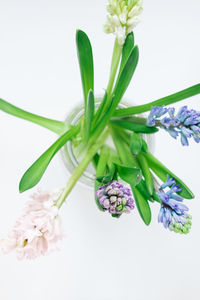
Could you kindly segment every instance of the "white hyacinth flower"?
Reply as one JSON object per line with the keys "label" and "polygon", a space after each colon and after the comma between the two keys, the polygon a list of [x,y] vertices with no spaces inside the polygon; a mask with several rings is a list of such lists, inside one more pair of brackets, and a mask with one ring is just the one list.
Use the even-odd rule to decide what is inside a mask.
{"label": "white hyacinth flower", "polygon": [[108,0],[109,4],[107,7],[108,14],[107,17],[107,21],[105,25],[104,26],[104,31],[107,33],[112,33],[116,35],[119,44],[122,45],[124,44],[126,37],[128,33],[132,32],[133,28],[138,24],[139,20],[138,16],[139,16],[143,9],[142,6],[142,0]]}

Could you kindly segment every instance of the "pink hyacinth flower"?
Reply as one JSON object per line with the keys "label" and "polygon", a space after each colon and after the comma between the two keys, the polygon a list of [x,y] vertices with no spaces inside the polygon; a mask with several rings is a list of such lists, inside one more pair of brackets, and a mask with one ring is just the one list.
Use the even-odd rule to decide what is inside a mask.
{"label": "pink hyacinth flower", "polygon": [[28,259],[33,259],[39,256],[48,254],[49,253],[57,248],[57,242],[63,238],[64,236],[62,229],[60,217],[58,215],[58,209],[55,205],[55,201],[56,201],[58,197],[58,193],[49,193],[41,191],[32,195],[32,200],[30,201],[25,209],[24,213],[17,221],[14,226],[12,230],[8,235],[8,239],[1,240],[0,245],[3,253],[8,253],[15,250],[19,259],[27,258]]}

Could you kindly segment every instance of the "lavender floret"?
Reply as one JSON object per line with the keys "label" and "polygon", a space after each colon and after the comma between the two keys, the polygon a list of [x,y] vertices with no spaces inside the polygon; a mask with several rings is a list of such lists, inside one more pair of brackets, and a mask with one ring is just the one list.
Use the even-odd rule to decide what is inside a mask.
{"label": "lavender floret", "polygon": [[134,204],[134,200],[130,189],[117,181],[112,181],[106,185],[100,186],[97,191],[96,194],[100,204],[101,204],[103,209],[113,215],[120,215],[123,213],[130,213],[132,209],[133,210],[135,206]]}
{"label": "lavender floret", "polygon": [[[167,108],[164,106],[159,107],[152,107],[149,115],[147,121],[147,125],[151,127],[154,126],[160,127],[164,129],[175,139],[179,136],[183,146],[188,146],[189,144],[188,138],[193,138],[196,143],[200,143],[200,113],[193,109],[189,110],[187,106],[182,106],[175,116],[175,108]],[[163,119],[159,117],[164,116]]]}

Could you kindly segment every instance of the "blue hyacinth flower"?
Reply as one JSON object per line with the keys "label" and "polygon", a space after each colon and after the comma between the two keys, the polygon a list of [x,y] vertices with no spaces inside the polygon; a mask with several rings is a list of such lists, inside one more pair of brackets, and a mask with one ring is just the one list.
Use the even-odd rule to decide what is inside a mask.
{"label": "blue hyacinth flower", "polygon": [[193,138],[196,143],[200,143],[200,113],[192,109],[190,111],[187,106],[182,106],[175,116],[175,107],[167,108],[164,106],[159,107],[152,107],[149,115],[147,121],[147,125],[151,127],[154,126],[160,127],[164,129],[175,139],[179,136],[183,146],[188,146],[189,144],[188,139]]}
{"label": "blue hyacinth flower", "polygon": [[181,191],[181,189],[176,183],[175,179],[170,177],[171,176],[167,175],[167,181],[162,184],[157,194],[161,201],[161,206],[158,217],[158,222],[163,223],[163,226],[168,229],[175,232],[179,233],[183,233],[185,234],[189,232],[192,224],[191,220],[191,216],[188,213],[188,208],[183,202],[184,199],[177,194],[177,193]]}

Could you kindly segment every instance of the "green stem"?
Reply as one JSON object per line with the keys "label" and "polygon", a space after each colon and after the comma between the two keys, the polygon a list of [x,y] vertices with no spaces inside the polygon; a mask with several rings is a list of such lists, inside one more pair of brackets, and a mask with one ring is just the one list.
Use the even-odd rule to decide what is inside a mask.
{"label": "green stem", "polygon": [[28,112],[17,107],[2,99],[0,99],[0,110],[1,110],[9,114],[22,119],[27,120],[33,123],[37,124],[50,130],[58,134],[62,134],[66,131],[69,126],[64,122],[54,120],[47,118]]}
{"label": "green stem", "polygon": [[91,146],[83,160],[80,163],[70,178],[67,184],[59,198],[56,203],[56,205],[59,209],[60,208],[71,191],[76,183],[83,173],[94,156],[97,152],[98,150],[103,144],[107,138],[108,136],[109,131],[107,129],[98,140],[96,143]]}
{"label": "green stem", "polygon": [[170,104],[178,102],[190,97],[200,94],[200,84],[196,84],[196,85],[190,87],[179,92],[173,94],[166,97],[161,98],[155,101],[153,101],[143,105],[135,106],[127,108],[119,109],[116,110],[113,116],[118,117],[126,116],[131,115],[143,113],[148,111],[151,110],[151,107],[154,106],[170,105]]}
{"label": "green stem", "polygon": [[112,61],[111,64],[111,68],[109,82],[107,88],[107,93],[109,96],[111,95],[114,82],[115,78],[119,63],[122,51],[122,47],[121,47],[116,38],[113,51]]}
{"label": "green stem", "polygon": [[116,38],[113,51],[111,66],[110,72],[110,76],[107,88],[106,90],[107,98],[104,106],[100,118],[108,108],[112,100],[112,92],[115,79],[119,64],[122,52],[122,48],[119,44],[117,38]]}

